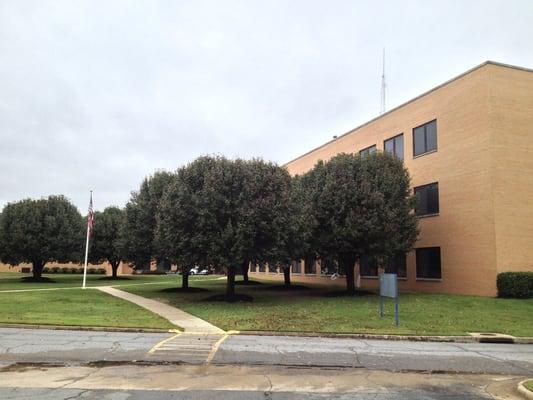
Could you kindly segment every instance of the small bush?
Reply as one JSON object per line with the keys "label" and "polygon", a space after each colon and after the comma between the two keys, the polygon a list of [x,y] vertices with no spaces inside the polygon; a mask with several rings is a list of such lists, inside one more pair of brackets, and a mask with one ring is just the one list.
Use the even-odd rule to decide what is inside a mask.
{"label": "small bush", "polygon": [[77,268],[69,268],[69,272],[72,274],[76,274],[77,272]]}
{"label": "small bush", "polygon": [[96,269],[94,268],[88,268],[87,271],[88,274],[96,274]]}
{"label": "small bush", "polygon": [[106,273],[106,269],[104,268],[98,268],[97,270],[96,268],[96,273],[101,275],[105,275]]}
{"label": "small bush", "polygon": [[84,268],[77,268],[77,272],[75,273],[82,274],[83,274],[84,270]]}
{"label": "small bush", "polygon": [[66,267],[62,267],[61,269],[60,267],[60,273],[65,274],[70,272],[70,269]]}
{"label": "small bush", "polygon": [[50,273],[50,268],[46,267],[44,267],[42,271],[43,275],[44,274]]}
{"label": "small bush", "polygon": [[59,273],[60,269],[59,267],[52,267],[50,270],[51,273]]}
{"label": "small bush", "polygon": [[135,272],[136,274],[149,275],[166,275],[166,273],[165,271],[151,270],[136,270]]}
{"label": "small bush", "polygon": [[533,272],[504,272],[497,275],[497,282],[498,296],[505,298],[533,298]]}

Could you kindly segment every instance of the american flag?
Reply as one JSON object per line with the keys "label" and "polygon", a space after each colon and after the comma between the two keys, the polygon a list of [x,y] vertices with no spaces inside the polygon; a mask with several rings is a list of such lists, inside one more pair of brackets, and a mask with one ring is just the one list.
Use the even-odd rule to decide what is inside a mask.
{"label": "american flag", "polygon": [[93,232],[94,226],[94,216],[93,207],[92,194],[92,190],[90,196],[90,201],[88,211],[87,224],[88,228],[89,234],[91,237]]}

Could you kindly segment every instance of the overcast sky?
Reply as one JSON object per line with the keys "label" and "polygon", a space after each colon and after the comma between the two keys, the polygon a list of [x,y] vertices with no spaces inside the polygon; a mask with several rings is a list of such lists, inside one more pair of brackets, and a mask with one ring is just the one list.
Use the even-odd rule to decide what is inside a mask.
{"label": "overcast sky", "polygon": [[123,206],[144,177],[158,169],[173,170],[202,154],[222,154],[232,157],[262,157],[282,164],[379,114],[382,47],[387,47],[387,108],[392,108],[488,59],[533,68],[533,0],[389,1],[288,1],[198,1],[50,1],[0,0],[0,207],[11,201],[54,194],[66,194],[85,214],[89,189],[93,189],[96,210],[111,205]]}

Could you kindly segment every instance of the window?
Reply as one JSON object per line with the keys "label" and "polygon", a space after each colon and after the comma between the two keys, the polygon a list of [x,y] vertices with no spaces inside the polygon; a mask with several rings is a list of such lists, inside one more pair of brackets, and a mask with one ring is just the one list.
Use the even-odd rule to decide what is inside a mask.
{"label": "window", "polygon": [[415,157],[432,151],[437,150],[437,127],[436,120],[432,121],[420,126],[413,129],[413,154]]}
{"label": "window", "polygon": [[312,258],[307,258],[304,262],[304,270],[305,274],[316,274],[316,261]]}
{"label": "window", "polygon": [[251,263],[250,266],[250,272],[256,272],[256,267],[257,267],[255,263]]}
{"label": "window", "polygon": [[365,156],[373,153],[376,152],[376,145],[372,145],[372,146],[366,148],[359,151],[359,155],[361,156]]}
{"label": "window", "polygon": [[366,256],[361,256],[359,261],[360,267],[360,272],[361,276],[366,277],[377,277],[378,275],[378,264],[376,259],[372,257]]}
{"label": "window", "polygon": [[387,264],[385,268],[385,273],[396,273],[399,278],[407,278],[406,263],[406,254],[398,254],[398,255],[389,259]]}
{"label": "window", "polygon": [[264,263],[260,263],[258,267],[259,272],[263,272],[264,274],[265,270],[265,265]]}
{"label": "window", "polygon": [[439,198],[438,183],[432,183],[427,185],[421,186],[414,188],[414,192],[416,197],[416,215],[420,216],[438,214],[439,212]]}
{"label": "window", "polygon": [[431,247],[427,248],[420,248],[416,249],[416,267],[417,279],[441,279],[441,260],[440,247]]}
{"label": "window", "polygon": [[293,261],[292,264],[292,273],[301,273],[301,261],[299,260],[297,261]]}
{"label": "window", "polygon": [[403,134],[401,134],[394,137],[384,141],[384,151],[390,153],[403,160],[404,158],[404,149]]}
{"label": "window", "polygon": [[268,267],[268,272],[271,273],[277,273],[277,265],[273,264],[270,264],[269,262]]}

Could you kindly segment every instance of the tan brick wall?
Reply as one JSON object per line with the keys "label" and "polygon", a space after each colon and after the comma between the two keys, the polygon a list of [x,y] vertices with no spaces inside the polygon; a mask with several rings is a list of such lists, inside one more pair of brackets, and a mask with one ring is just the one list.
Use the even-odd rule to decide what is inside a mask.
{"label": "tan brick wall", "polygon": [[[531,180],[533,176],[533,106],[533,73],[493,64],[485,64],[423,95],[287,164],[290,174],[299,174],[311,169],[319,159],[326,160],[341,152],[353,153],[375,144],[382,151],[384,141],[400,133],[404,133],[404,162],[411,175],[413,187],[434,182],[439,182],[440,215],[419,219],[421,234],[415,247],[437,246],[441,248],[442,281],[416,281],[415,252],[409,253],[407,259],[407,280],[400,283],[402,290],[471,294],[492,296],[496,294],[496,270],[513,269],[533,270],[533,186]],[[413,158],[412,129],[433,119],[437,120],[438,148],[436,152]],[[362,280],[363,286],[375,287],[376,281]],[[511,219],[507,218],[513,209],[517,211]],[[516,197],[510,198],[509,191],[517,192]]]}

